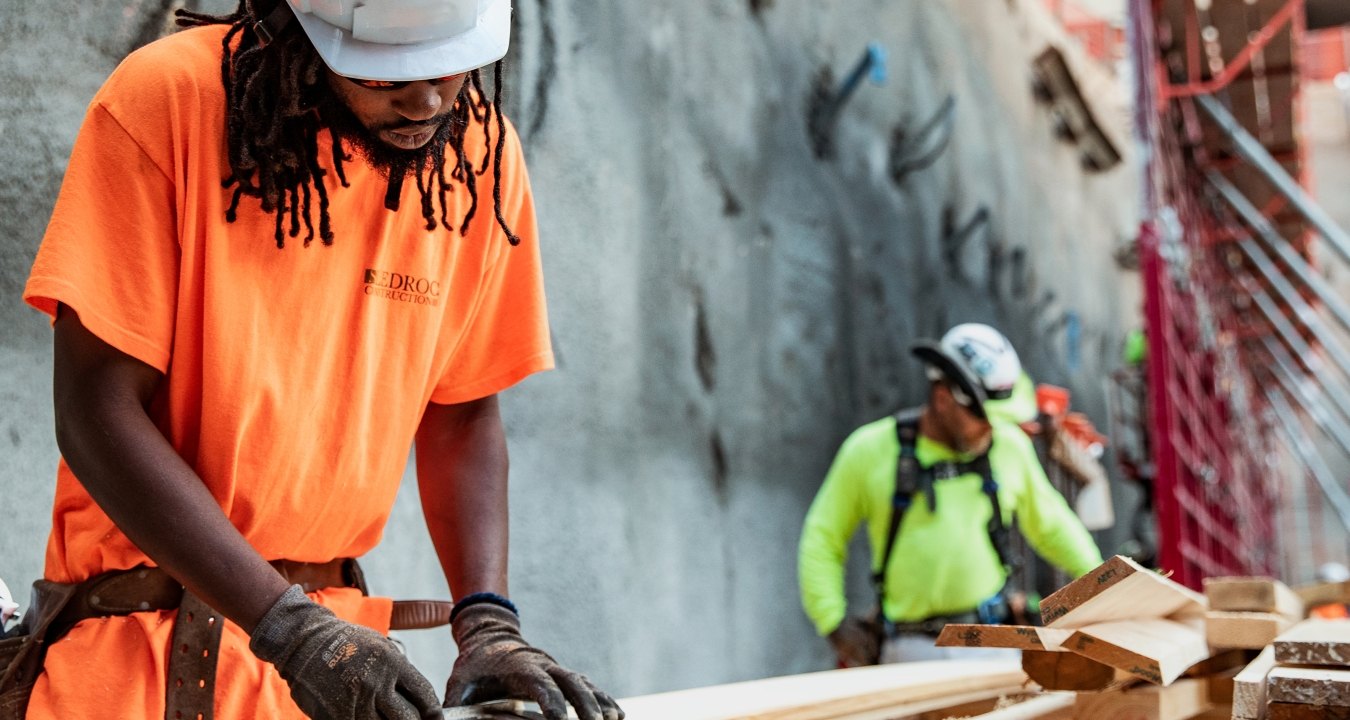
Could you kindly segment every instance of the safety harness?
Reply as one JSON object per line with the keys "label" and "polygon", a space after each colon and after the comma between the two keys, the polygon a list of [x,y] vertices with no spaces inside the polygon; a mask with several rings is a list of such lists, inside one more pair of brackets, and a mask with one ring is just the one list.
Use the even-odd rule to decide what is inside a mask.
{"label": "safety harness", "polygon": [[[991,543],[1007,573],[1011,574],[1016,565],[1008,551],[1009,531],[1003,521],[997,483],[994,479],[987,451],[974,459],[963,462],[942,461],[929,467],[921,467],[916,454],[919,422],[923,407],[903,409],[895,415],[897,437],[900,447],[896,475],[896,486],[892,501],[892,510],[886,545],[880,568],[872,577],[879,613],[883,607],[886,573],[903,517],[911,506],[917,493],[923,493],[931,513],[937,513],[935,482],[971,473],[978,474],[982,479],[982,489],[992,505],[992,514],[987,527]],[[991,600],[1003,598],[1001,591]]]}

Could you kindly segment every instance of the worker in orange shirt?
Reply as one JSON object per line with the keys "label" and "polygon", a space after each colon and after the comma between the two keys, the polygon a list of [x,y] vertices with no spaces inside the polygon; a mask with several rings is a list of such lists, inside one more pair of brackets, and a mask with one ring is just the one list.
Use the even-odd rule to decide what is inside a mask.
{"label": "worker in orange shirt", "polygon": [[[45,661],[33,687],[3,688],[6,709],[26,700],[28,718],[434,718],[447,706],[511,697],[537,701],[545,717],[615,720],[623,715],[610,696],[525,641],[507,586],[507,451],[496,394],[552,364],[533,203],[518,137],[500,108],[501,69],[489,83],[483,71],[507,53],[510,0],[389,0],[361,5],[283,0],[244,0],[225,17],[179,12],[181,30],[126,57],[89,105],[24,297],[53,320],[56,433],[62,455],[40,603],[27,614],[34,626],[49,618]],[[387,637],[392,603],[367,595],[355,559],[379,542],[414,438],[421,499],[430,533],[455,602],[450,622],[458,653],[443,699]]]}

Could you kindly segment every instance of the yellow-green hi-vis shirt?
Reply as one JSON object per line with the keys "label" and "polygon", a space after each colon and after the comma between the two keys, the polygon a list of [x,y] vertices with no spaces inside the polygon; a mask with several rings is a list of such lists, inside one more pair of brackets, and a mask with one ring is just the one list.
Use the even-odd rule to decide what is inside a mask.
{"label": "yellow-green hi-vis shirt", "polygon": [[[902,521],[886,574],[884,613],[895,622],[912,622],[935,616],[969,612],[1001,589],[1007,579],[986,527],[993,511],[978,474],[969,473],[935,482],[936,512],[931,512],[923,493],[917,494]],[[848,542],[860,523],[866,522],[874,570],[881,565],[889,528],[899,450],[894,416],[861,426],[845,440],[807,514],[799,546],[799,581],[804,610],[822,636],[834,630],[846,615],[844,576]],[[1060,493],[1050,485],[1029,438],[1016,425],[996,423],[989,458],[1007,526],[1016,517],[1019,528],[1036,552],[1048,561],[1077,578],[1102,563],[1099,549]],[[921,466],[971,459],[921,435],[915,451]]]}

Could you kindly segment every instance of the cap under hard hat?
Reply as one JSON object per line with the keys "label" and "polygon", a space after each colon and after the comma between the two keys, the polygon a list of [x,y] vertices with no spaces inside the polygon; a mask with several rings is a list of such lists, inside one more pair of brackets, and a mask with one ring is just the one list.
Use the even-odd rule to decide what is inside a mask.
{"label": "cap under hard hat", "polygon": [[510,31],[511,0],[286,0],[321,58],[332,71],[340,75],[364,80],[409,81],[443,77],[463,73],[496,62],[507,53]]}
{"label": "cap under hard hat", "polygon": [[951,328],[940,341],[920,340],[910,350],[930,367],[930,379],[944,377],[954,382],[960,392],[968,398],[967,406],[978,415],[1020,422],[1023,412],[1021,398],[1014,397],[1014,389],[1024,374],[1015,349],[1004,335],[990,326],[976,323],[966,323]]}

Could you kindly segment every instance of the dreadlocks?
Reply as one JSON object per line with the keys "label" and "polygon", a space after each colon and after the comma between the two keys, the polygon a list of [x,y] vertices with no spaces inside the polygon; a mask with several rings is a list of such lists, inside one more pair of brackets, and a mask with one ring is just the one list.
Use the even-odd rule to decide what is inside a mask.
{"label": "dreadlocks", "polygon": [[[226,127],[230,173],[222,186],[235,188],[225,218],[234,223],[242,196],[258,197],[263,211],[276,214],[274,237],[278,249],[284,247],[286,236],[299,237],[302,222],[306,232],[303,245],[308,246],[315,235],[312,200],[318,197],[318,234],[325,246],[335,239],[329,215],[329,186],[319,162],[318,133],[327,128],[331,139],[333,166],[341,186],[348,187],[343,164],[353,159],[342,150],[342,138],[332,118],[337,100],[325,83],[324,64],[305,35],[292,24],[267,43],[261,41],[254,24],[275,6],[267,0],[240,0],[235,12],[221,16],[177,10],[178,26],[229,25],[222,43],[221,73],[227,108]],[[420,210],[429,231],[439,224],[453,232],[446,197],[456,181],[466,186],[471,200],[458,229],[463,236],[479,205],[474,177],[485,173],[491,161],[494,172],[493,199],[496,220],[513,246],[520,242],[502,216],[500,170],[506,130],[500,107],[501,61],[494,65],[493,98],[488,102],[480,70],[472,70],[457,97],[445,125],[428,144],[429,153],[390,169],[386,207],[396,211],[404,175],[414,174],[421,197]],[[483,126],[485,140],[481,165],[475,169],[464,146],[465,132],[471,120]],[[446,172],[447,145],[454,156],[453,166]],[[495,119],[495,149],[487,126]]]}

